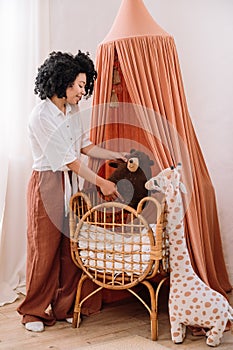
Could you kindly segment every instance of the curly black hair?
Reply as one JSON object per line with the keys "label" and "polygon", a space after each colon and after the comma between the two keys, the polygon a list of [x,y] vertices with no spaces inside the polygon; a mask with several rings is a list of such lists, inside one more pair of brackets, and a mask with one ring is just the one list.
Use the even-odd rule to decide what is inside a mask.
{"label": "curly black hair", "polygon": [[38,69],[38,73],[35,82],[35,87],[34,92],[42,99],[50,98],[55,95],[59,98],[66,97],[66,89],[72,86],[76,78],[79,73],[85,73],[87,80],[85,87],[86,94],[85,92],[86,99],[92,95],[94,87],[94,82],[97,77],[97,73],[95,69],[94,64],[90,57],[88,52],[86,53],[82,52],[79,50],[77,54],[73,55],[69,53],[63,53],[59,51],[50,53],[49,57],[45,61]]}

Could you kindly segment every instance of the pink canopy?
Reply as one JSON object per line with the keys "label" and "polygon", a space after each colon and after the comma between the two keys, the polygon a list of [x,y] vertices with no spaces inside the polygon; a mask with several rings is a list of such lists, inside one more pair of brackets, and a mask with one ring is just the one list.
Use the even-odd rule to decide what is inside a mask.
{"label": "pink canopy", "polygon": [[[186,101],[177,52],[173,37],[168,34],[154,21],[141,0],[123,0],[117,16],[109,33],[98,47],[96,65],[98,76],[95,88],[91,135],[92,141],[96,144],[128,152],[130,147],[140,146],[142,150],[147,150],[155,160],[154,175],[161,169],[181,161],[183,165],[183,179],[188,189],[189,196],[186,200],[187,209],[185,219],[187,241],[193,267],[202,279],[213,288],[225,295],[231,288],[225,265],[216,206],[215,193],[190,117]],[[98,171],[100,164],[96,161],[90,163],[94,170]]]}

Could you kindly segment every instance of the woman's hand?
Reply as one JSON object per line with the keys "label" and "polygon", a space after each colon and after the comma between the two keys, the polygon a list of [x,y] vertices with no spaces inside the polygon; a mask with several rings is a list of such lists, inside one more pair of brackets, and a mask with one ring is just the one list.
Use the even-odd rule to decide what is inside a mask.
{"label": "woman's hand", "polygon": [[100,189],[103,196],[106,201],[113,201],[118,198],[119,198],[122,200],[123,200],[122,196],[120,194],[117,190],[116,184],[108,180],[104,179],[101,179],[104,181],[101,181]]}
{"label": "woman's hand", "polygon": [[82,162],[80,160],[76,159],[76,160],[72,162],[67,164],[68,168],[73,171],[77,174],[93,184],[95,184],[100,190],[104,199],[108,201],[115,200],[116,198],[120,198],[123,202],[123,198],[117,190],[116,184],[96,174]]}
{"label": "woman's hand", "polygon": [[126,162],[128,161],[127,155],[128,157],[129,153],[125,152],[114,152],[114,159],[121,159]]}

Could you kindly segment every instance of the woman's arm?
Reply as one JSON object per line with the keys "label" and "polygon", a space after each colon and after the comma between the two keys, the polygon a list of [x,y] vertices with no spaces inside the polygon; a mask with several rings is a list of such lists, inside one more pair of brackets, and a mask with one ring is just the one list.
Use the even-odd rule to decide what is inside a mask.
{"label": "woman's arm", "polygon": [[109,199],[113,200],[120,196],[120,195],[117,191],[116,185],[112,182],[105,179],[101,177],[96,174],[82,162],[80,160],[76,159],[76,160],[72,162],[67,164],[67,167],[86,180],[93,184],[97,185],[101,190],[104,196],[110,197]]}
{"label": "woman's arm", "polygon": [[116,152],[99,147],[93,144],[91,144],[86,147],[82,148],[81,151],[84,154],[91,157],[102,159],[122,159],[127,162],[127,158],[125,157],[126,153]]}

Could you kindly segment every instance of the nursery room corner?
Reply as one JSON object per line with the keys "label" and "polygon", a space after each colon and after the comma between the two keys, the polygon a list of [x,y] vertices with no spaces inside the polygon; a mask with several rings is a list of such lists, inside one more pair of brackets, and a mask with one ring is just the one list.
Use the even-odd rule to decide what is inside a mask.
{"label": "nursery room corner", "polygon": [[[192,274],[214,293],[219,293],[224,305],[233,305],[233,232],[232,213],[233,201],[232,116],[233,2],[226,0],[187,0],[77,0],[0,0],[1,53],[1,96],[5,96],[2,106],[0,136],[1,177],[0,188],[0,349],[44,349],[50,347],[64,350],[113,348],[174,349],[179,339],[181,349],[206,349],[207,345],[218,346],[221,342],[212,337],[209,320],[194,322],[187,316],[184,322],[187,327],[186,337],[181,340],[170,324],[172,310],[168,292],[173,283],[169,271],[169,248],[173,244],[169,235],[169,209],[166,202],[166,192],[154,192],[155,183],[147,188],[146,182],[171,166],[173,171],[182,163],[181,180],[187,190],[182,192],[185,247],[192,267],[184,278],[190,279]],[[230,311],[226,311],[220,349],[231,350],[233,339],[230,329],[233,318]],[[54,242],[49,230],[53,225],[60,234],[57,252],[53,251],[54,259],[48,258]],[[47,277],[32,276],[39,266],[49,270]],[[126,166],[115,177],[117,165],[111,160],[116,159]],[[68,272],[75,275],[72,286],[67,288]],[[43,126],[42,108],[44,104],[49,117]],[[63,250],[68,250],[72,268],[66,267],[67,255]],[[48,289],[53,297],[45,301],[43,292]],[[127,236],[116,249],[115,244],[121,235]],[[47,303],[42,318],[39,304]],[[134,231],[138,238],[130,242],[129,235]],[[192,302],[190,309],[183,312],[197,312]],[[41,278],[41,284],[36,291],[34,283]],[[215,310],[221,307],[217,299]],[[37,240],[39,232],[44,241]],[[137,174],[141,168],[145,176]],[[41,249],[49,253],[41,255]],[[135,245],[140,248],[135,254]]]}

